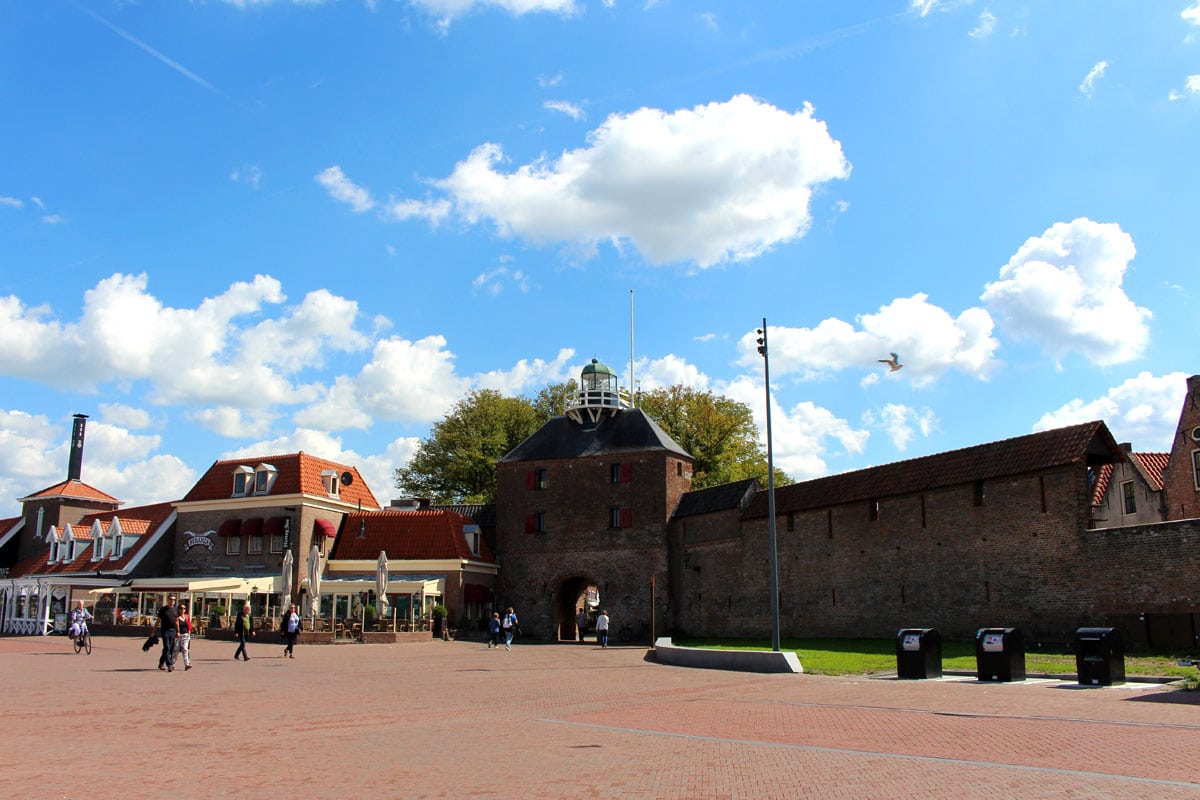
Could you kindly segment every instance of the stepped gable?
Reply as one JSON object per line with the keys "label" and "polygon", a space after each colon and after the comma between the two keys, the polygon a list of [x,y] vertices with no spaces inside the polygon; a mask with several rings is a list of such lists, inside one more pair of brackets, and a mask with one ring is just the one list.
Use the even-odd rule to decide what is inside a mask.
{"label": "stepped gable", "polygon": [[104,502],[119,505],[123,502],[100,490],[77,479],[68,479],[22,498],[18,498],[18,502],[52,498],[60,498]]}
{"label": "stepped gable", "polygon": [[267,464],[275,468],[277,478],[267,494],[249,494],[250,497],[266,497],[304,494],[324,497],[328,495],[322,480],[322,471],[333,470],[340,474],[348,471],[352,477],[351,484],[339,486],[338,499],[347,504],[361,503],[364,508],[379,509],[379,504],[356,467],[335,462],[302,452],[229,459],[215,461],[185,496],[183,502],[230,499],[234,468],[241,466],[255,467],[260,464]]}
{"label": "stepped gable", "polygon": [[688,492],[682,496],[673,515],[673,519],[712,513],[734,509],[741,511],[746,508],[760,488],[757,479],[752,478],[744,480]]}
{"label": "stepped gable", "polygon": [[339,536],[330,555],[330,560],[350,560],[377,559],[381,551],[385,551],[389,560],[435,560],[456,559],[493,562],[494,557],[482,536],[479,555],[472,554],[463,534],[464,526],[475,526],[474,520],[464,515],[444,510],[425,509],[413,511],[379,511],[367,513],[351,513],[346,516]]}
{"label": "stepped gable", "polygon": [[[1096,466],[1121,460],[1124,454],[1102,420],[1081,424],[846,473],[776,488],[776,514],[801,511],[878,498],[910,494],[977,481],[1030,473],[1081,462]],[[743,518],[767,517],[767,493],[760,492],[751,503]]]}
{"label": "stepped gable", "polygon": [[578,424],[565,416],[554,416],[537,431],[499,460],[499,464],[575,458],[619,453],[664,450],[691,459],[691,455],[679,445],[641,409],[626,408],[591,423]]}

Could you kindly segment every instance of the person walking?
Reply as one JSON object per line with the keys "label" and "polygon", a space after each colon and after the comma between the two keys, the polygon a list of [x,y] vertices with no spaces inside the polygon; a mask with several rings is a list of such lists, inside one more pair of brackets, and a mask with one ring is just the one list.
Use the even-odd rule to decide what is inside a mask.
{"label": "person walking", "polygon": [[178,651],[182,657],[185,671],[191,670],[190,655],[190,643],[194,629],[188,604],[180,601],[178,608]]}
{"label": "person walking", "polygon": [[234,626],[234,630],[239,642],[239,646],[235,652],[234,659],[237,660],[240,655],[243,660],[249,660],[246,650],[247,639],[253,637],[252,624],[249,604],[245,604],[239,612],[236,618]]}
{"label": "person walking", "polygon": [[508,607],[504,616],[501,621],[501,626],[504,636],[505,650],[511,650],[512,641],[518,625],[518,618],[512,607]]}
{"label": "person walking", "polygon": [[500,614],[494,611],[489,622],[489,632],[490,636],[488,645],[489,649],[499,647],[502,626],[501,625]]}
{"label": "person walking", "polygon": [[294,647],[299,633],[301,629],[301,619],[297,611],[297,606],[292,604],[289,611],[285,614],[281,623],[281,627],[285,638],[286,644],[284,654],[288,658],[294,658]]}
{"label": "person walking", "polygon": [[166,604],[159,609],[157,616],[157,622],[162,649],[157,669],[173,672],[175,660],[175,648],[177,643],[178,627],[178,616],[175,596],[169,596]]}
{"label": "person walking", "polygon": [[607,648],[610,621],[606,611],[602,609],[597,617],[595,626],[598,642],[602,648]]}
{"label": "person walking", "polygon": [[579,608],[575,618],[577,629],[578,644],[584,644],[584,636],[587,626],[587,614],[583,608]]}

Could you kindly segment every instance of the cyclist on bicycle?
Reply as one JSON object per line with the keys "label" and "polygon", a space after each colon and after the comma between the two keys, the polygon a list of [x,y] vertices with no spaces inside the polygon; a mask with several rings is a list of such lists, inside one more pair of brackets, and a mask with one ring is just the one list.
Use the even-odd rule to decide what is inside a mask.
{"label": "cyclist on bicycle", "polygon": [[77,600],[75,609],[72,609],[70,616],[70,636],[77,639],[83,636],[87,633],[87,621],[93,618],[92,614],[85,608],[82,600]]}

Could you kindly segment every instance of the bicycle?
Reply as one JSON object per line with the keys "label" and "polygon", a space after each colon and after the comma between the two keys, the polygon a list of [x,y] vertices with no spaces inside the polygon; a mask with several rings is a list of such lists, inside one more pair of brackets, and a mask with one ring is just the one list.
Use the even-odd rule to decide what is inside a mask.
{"label": "bicycle", "polygon": [[89,656],[92,651],[92,638],[89,630],[85,627],[79,634],[73,638],[73,643],[74,651],[77,655],[81,650],[85,650]]}

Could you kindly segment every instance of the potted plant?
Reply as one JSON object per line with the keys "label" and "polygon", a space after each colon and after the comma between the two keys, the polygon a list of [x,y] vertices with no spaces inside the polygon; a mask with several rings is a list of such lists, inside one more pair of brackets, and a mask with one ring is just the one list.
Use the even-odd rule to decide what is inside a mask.
{"label": "potted plant", "polygon": [[218,629],[222,627],[222,617],[226,614],[227,610],[224,606],[218,605],[213,607],[209,622],[209,627],[213,629]]}
{"label": "potted plant", "polygon": [[366,605],[363,610],[364,614],[364,631],[374,629],[377,612],[374,605]]}
{"label": "potted plant", "polygon": [[446,618],[448,615],[448,609],[444,606],[440,605],[436,605],[432,608],[433,624],[433,629],[432,634],[433,638],[442,638]]}

